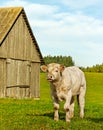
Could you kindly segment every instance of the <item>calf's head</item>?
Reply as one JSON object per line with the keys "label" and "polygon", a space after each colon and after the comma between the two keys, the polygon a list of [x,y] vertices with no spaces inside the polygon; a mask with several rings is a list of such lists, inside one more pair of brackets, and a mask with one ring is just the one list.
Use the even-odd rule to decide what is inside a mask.
{"label": "calf's head", "polygon": [[47,65],[42,65],[41,68],[42,71],[47,73],[47,80],[51,82],[54,82],[59,80],[62,75],[62,72],[64,69],[65,68],[64,65],[61,65],[56,63],[52,63]]}

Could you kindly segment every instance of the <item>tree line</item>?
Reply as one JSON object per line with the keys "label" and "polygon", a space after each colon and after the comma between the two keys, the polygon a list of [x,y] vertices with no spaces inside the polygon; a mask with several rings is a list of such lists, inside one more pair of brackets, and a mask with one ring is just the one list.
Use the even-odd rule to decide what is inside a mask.
{"label": "tree line", "polygon": [[98,65],[100,64],[93,65],[92,67],[87,67],[85,68],[81,67],[81,69],[85,72],[94,72],[103,73],[103,62],[102,64]]}
{"label": "tree line", "polygon": [[[65,65],[66,67],[70,66],[74,66],[75,64],[75,63],[72,58],[71,56],[65,56],[59,55],[61,56],[56,56],[46,55],[48,56],[44,56],[45,65],[46,64],[53,63],[57,63]],[[92,67],[81,67],[79,68],[85,72],[94,72],[103,73],[103,62],[102,64],[98,65],[100,64],[93,65]]]}
{"label": "tree line", "polygon": [[65,65],[67,68],[67,66],[71,66],[75,65],[75,64],[71,56],[65,56],[59,55],[61,56],[56,56],[46,55],[48,56],[44,56],[45,65],[46,64],[53,63],[57,63]]}

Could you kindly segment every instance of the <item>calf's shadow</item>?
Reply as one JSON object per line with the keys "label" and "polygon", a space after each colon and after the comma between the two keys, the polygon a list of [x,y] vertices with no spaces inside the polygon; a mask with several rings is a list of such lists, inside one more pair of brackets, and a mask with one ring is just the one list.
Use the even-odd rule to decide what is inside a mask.
{"label": "calf's shadow", "polygon": [[[45,117],[49,117],[51,119],[55,118],[54,117],[54,112],[47,112],[42,114],[40,113],[41,114],[37,113],[31,114],[27,114],[27,116],[34,116]],[[65,120],[65,113],[61,112],[59,112],[59,119],[61,120]]]}

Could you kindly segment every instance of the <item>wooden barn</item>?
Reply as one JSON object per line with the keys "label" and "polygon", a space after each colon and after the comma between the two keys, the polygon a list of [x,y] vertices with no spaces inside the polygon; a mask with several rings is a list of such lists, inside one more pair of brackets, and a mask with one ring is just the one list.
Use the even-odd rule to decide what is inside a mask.
{"label": "wooden barn", "polygon": [[39,98],[40,96],[40,64],[43,63],[43,58],[36,40],[34,36],[30,26],[24,10],[22,7],[13,7],[11,8],[0,8],[0,97],[4,97],[21,98]]}

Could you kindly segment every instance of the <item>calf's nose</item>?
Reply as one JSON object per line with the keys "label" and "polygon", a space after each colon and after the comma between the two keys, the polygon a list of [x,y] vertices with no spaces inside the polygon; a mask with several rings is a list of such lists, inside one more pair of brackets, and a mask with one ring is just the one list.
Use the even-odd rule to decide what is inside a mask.
{"label": "calf's nose", "polygon": [[53,76],[52,75],[48,75],[47,80],[48,78],[48,80],[53,78]]}

